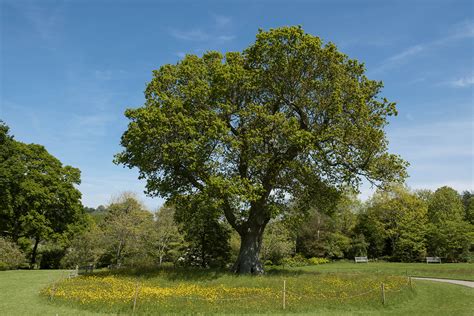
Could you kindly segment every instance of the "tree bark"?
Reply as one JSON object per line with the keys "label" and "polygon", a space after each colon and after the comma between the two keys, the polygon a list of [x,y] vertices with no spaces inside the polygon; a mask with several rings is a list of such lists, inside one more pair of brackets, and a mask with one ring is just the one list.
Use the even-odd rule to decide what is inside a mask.
{"label": "tree bark", "polygon": [[40,239],[38,236],[36,239],[35,237],[35,243],[32,251],[31,260],[31,268],[34,268],[35,263],[36,265],[36,260],[37,250]]}
{"label": "tree bark", "polygon": [[259,259],[259,255],[262,243],[263,232],[266,225],[260,225],[258,226],[254,226],[241,233],[241,242],[239,254],[237,259],[232,269],[233,272],[239,274],[263,274],[264,270],[262,265]]}

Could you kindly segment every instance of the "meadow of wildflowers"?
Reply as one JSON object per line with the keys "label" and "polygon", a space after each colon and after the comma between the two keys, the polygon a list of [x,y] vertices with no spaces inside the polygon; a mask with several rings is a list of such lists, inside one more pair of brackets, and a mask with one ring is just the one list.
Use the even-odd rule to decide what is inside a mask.
{"label": "meadow of wildflowers", "polygon": [[283,284],[285,280],[285,308],[289,311],[305,311],[316,305],[347,305],[368,304],[380,305],[380,283],[384,283],[387,297],[399,299],[411,294],[408,279],[402,276],[393,276],[377,274],[355,273],[320,274],[316,273],[279,273],[256,277],[236,276],[224,273],[210,274],[206,277],[203,273],[182,275],[168,274],[166,270],[158,273],[140,275],[139,273],[117,273],[107,272],[56,281],[42,290],[42,294],[57,304],[72,304],[82,308],[105,311],[118,312],[130,311],[135,301],[137,312],[151,311],[172,312],[182,311],[187,312],[268,312],[282,309],[283,291]]}

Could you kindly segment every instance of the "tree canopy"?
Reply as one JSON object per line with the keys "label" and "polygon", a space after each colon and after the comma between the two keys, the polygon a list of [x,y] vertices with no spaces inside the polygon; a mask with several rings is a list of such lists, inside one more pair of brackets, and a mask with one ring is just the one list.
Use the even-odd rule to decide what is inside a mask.
{"label": "tree canopy", "polygon": [[127,131],[123,134],[121,142],[124,150],[116,156],[116,162],[139,169],[140,178],[147,179],[147,193],[167,197],[201,194],[217,202],[228,222],[241,235],[241,252],[233,269],[240,273],[262,273],[258,257],[264,229],[269,220],[280,212],[281,206],[292,200],[317,197],[324,190],[349,186],[357,188],[363,179],[378,184],[402,181],[406,175],[406,163],[399,156],[387,153],[388,142],[383,131],[389,117],[397,114],[394,103],[380,96],[383,83],[366,78],[364,65],[338,51],[337,47],[303,31],[302,27],[283,27],[259,32],[254,43],[242,52],[230,52],[223,55],[217,52],[207,52],[201,57],[189,55],[174,65],[167,64],[154,71],[152,79],[145,91],[145,104],[139,108],[127,110],[125,114],[130,120]]}
{"label": "tree canopy", "polygon": [[0,234],[7,237],[16,242],[20,237],[33,238],[35,243],[32,253],[31,262],[35,263],[36,250],[39,242],[56,235],[64,233],[70,229],[72,225],[81,221],[83,210],[81,202],[81,193],[76,187],[80,182],[80,173],[79,169],[63,165],[59,160],[50,154],[43,146],[35,144],[26,144],[15,140],[9,133],[8,127],[0,121]]}

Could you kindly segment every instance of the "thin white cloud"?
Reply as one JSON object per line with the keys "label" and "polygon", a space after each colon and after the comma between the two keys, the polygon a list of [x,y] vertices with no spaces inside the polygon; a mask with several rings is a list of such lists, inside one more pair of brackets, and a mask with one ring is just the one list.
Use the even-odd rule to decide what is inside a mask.
{"label": "thin white cloud", "polygon": [[107,128],[108,124],[114,120],[114,116],[104,113],[99,114],[85,115],[73,115],[71,120],[69,123],[69,128],[66,134],[67,137],[76,140],[85,140],[89,141],[93,139],[97,141],[97,138],[105,136],[107,133]]}
{"label": "thin white cloud", "polygon": [[54,44],[61,33],[62,25],[64,22],[64,7],[66,3],[61,1],[57,5],[45,7],[41,3],[33,1],[11,1],[7,4],[21,13],[26,20],[32,27],[35,32],[40,36],[38,37],[49,44],[51,49],[54,49]]}
{"label": "thin white cloud", "polygon": [[410,163],[409,171],[410,177],[407,182],[412,188],[420,188],[435,189],[445,185],[451,186],[457,190],[473,189],[473,178],[474,140],[473,136],[474,128],[474,122],[467,112],[464,119],[448,121],[440,121],[422,124],[414,121],[411,126],[389,130],[388,135],[391,151],[399,154]]}
{"label": "thin white cloud", "polygon": [[391,147],[395,147],[399,150],[406,151],[406,156],[412,160],[428,162],[424,159],[429,158],[429,160],[444,158],[458,158],[462,157],[474,159],[473,137],[474,127],[474,121],[469,119],[469,115],[467,112],[467,119],[454,121],[435,122],[423,124],[417,123],[413,120],[413,125],[389,130],[388,134],[390,141]]}
{"label": "thin white cloud", "polygon": [[470,76],[472,77],[466,77],[451,81],[449,84],[455,87],[461,87],[459,88],[468,87],[474,85],[474,75]]}
{"label": "thin white cloud", "polygon": [[177,39],[185,41],[200,42],[212,41],[221,42],[225,42],[233,40],[235,37],[234,35],[224,34],[218,35],[220,34],[214,34],[210,32],[203,31],[202,29],[194,29],[187,31],[183,31],[174,29],[170,32],[173,37]]}
{"label": "thin white cloud", "polygon": [[220,15],[214,15],[214,17],[215,23],[217,27],[224,27],[229,26],[232,22],[232,18],[228,16]]}
{"label": "thin white cloud", "polygon": [[451,27],[447,34],[435,40],[429,42],[416,44],[405,49],[400,52],[389,57],[383,61],[381,65],[370,72],[374,73],[378,73],[386,71],[405,62],[411,58],[416,56],[424,52],[439,46],[446,45],[453,41],[472,38],[474,37],[474,21],[463,21]]}
{"label": "thin white cloud", "polygon": [[[474,128],[474,122],[468,118],[463,120],[443,121],[421,124],[415,121],[409,126],[388,131],[388,137],[390,141],[390,152],[399,154],[411,164],[408,169],[409,177],[406,182],[411,189],[426,189],[435,190],[443,186],[449,186],[460,192],[474,189],[474,178],[472,162],[474,158],[473,136]],[[360,189],[359,199],[366,200],[376,191],[376,187],[371,187],[368,182],[364,182]]]}
{"label": "thin white cloud", "polygon": [[108,70],[95,70],[94,73],[95,78],[99,80],[108,80],[112,79],[112,71]]}
{"label": "thin white cloud", "polygon": [[172,29],[174,30],[171,30],[171,35],[176,38],[181,40],[190,41],[204,41],[208,40],[211,36],[206,32],[200,29],[194,29],[187,31],[181,31],[176,29]]}
{"label": "thin white cloud", "polygon": [[473,38],[474,36],[474,21],[472,20],[467,20],[469,21],[464,21],[453,26],[450,36],[447,38],[454,39],[469,38]]}
{"label": "thin white cloud", "polygon": [[230,41],[236,38],[234,37],[236,36],[230,35],[221,35],[216,37],[216,39],[219,41]]}
{"label": "thin white cloud", "polygon": [[351,38],[347,38],[339,40],[335,40],[335,42],[339,48],[344,50],[353,47],[385,47],[394,45],[393,38],[379,37],[357,37],[357,38],[352,35]]}
{"label": "thin white cloud", "polygon": [[[3,120],[11,129],[12,134],[19,140],[28,143],[41,143],[40,139],[47,138],[49,142],[58,141],[59,137],[55,134],[51,135],[47,132],[49,126],[42,121],[41,116],[45,115],[45,111],[40,111],[35,108],[7,100],[0,97],[0,120]],[[19,125],[14,125],[15,120],[23,123]],[[31,138],[27,138],[31,132],[35,136]]]}
{"label": "thin white cloud", "polygon": [[426,45],[416,45],[411,47],[410,47],[407,49],[395,55],[394,55],[387,59],[388,62],[395,62],[400,61],[407,58],[417,54],[426,49]]}
{"label": "thin white cloud", "polygon": [[212,15],[213,20],[210,27],[202,28],[204,27],[197,27],[189,30],[185,30],[174,28],[170,30],[170,33],[174,38],[185,41],[198,42],[215,42],[213,43],[225,42],[233,40],[236,37],[233,35],[228,33],[228,29],[232,22],[232,18],[228,16],[220,15]]}
{"label": "thin white cloud", "polygon": [[405,116],[405,118],[409,121],[414,121],[414,116],[410,113],[406,113]]}
{"label": "thin white cloud", "polygon": [[474,128],[473,127],[474,122],[469,120],[459,120],[455,121],[442,121],[434,122],[427,124],[417,124],[412,126],[406,127],[401,127],[390,131],[390,136],[392,137],[403,138],[407,137],[411,138],[415,136],[416,137],[428,136],[439,137],[445,135],[450,137],[450,134],[461,133],[464,131]]}
{"label": "thin white cloud", "polygon": [[93,71],[94,78],[101,81],[106,81],[119,78],[128,73],[125,71],[120,69],[118,70],[113,70],[107,69],[103,70],[99,69],[97,69]]}

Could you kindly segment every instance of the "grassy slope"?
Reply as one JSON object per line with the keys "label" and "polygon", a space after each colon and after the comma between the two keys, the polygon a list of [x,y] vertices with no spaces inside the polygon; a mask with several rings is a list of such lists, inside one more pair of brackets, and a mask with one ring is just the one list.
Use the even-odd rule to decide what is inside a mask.
{"label": "grassy slope", "polygon": [[442,278],[447,278],[474,281],[474,264],[466,263],[435,264],[417,263],[387,263],[389,262],[379,263],[372,262],[368,263],[360,263],[356,264],[352,262],[334,262],[336,263],[325,264],[317,266],[311,266],[299,268],[298,269],[325,272],[350,272],[354,271],[378,273],[382,273],[394,275],[403,275],[427,277]]}
{"label": "grassy slope", "polygon": [[386,307],[378,310],[370,309],[365,309],[356,307],[351,310],[335,309],[337,308],[327,309],[321,309],[304,315],[314,315],[316,311],[317,315],[398,315],[403,316],[410,315],[454,315],[459,316],[466,315],[473,315],[474,307],[474,290],[470,288],[456,285],[439,283],[424,281],[414,281],[416,287],[414,296],[409,301],[393,302],[388,298]]}
{"label": "grassy slope", "polygon": [[15,271],[0,271],[0,315],[92,315],[99,315],[88,312],[76,310],[70,307],[54,305],[38,295],[40,289],[66,275],[67,272],[59,270],[40,270],[36,271],[20,270]]}
{"label": "grassy slope", "polygon": [[[329,315],[376,315],[380,314],[403,315],[424,315],[428,314],[445,315],[471,315],[474,308],[474,290],[469,288],[455,285],[437,283],[425,281],[415,281],[415,292],[408,297],[394,298],[388,297],[388,304],[383,308],[378,305],[366,306],[336,306],[322,307],[315,310],[308,311],[308,316],[315,313]],[[0,315],[98,315],[88,311],[75,309],[68,305],[50,303],[38,295],[39,290],[45,286],[66,275],[64,271],[45,270],[41,271],[12,271],[0,272]],[[327,272],[375,271],[380,270],[388,273],[405,274],[407,269],[411,275],[436,276],[449,277],[463,279],[472,279],[472,265],[461,264],[433,266],[435,265],[426,266],[419,264],[371,263],[367,265],[347,263],[335,263],[318,266],[301,268],[314,271]]]}

